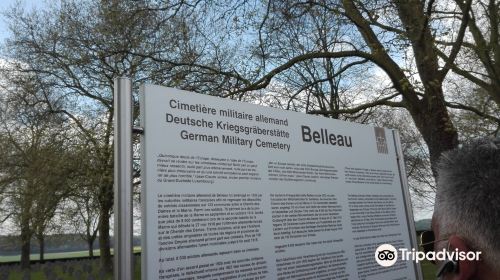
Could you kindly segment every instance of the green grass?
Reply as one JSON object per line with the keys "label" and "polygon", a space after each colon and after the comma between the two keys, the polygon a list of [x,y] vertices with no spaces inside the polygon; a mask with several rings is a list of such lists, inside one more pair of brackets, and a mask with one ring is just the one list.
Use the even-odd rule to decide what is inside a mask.
{"label": "green grass", "polygon": [[[47,279],[43,273],[44,272],[38,271],[36,272],[31,272],[30,275],[31,273],[30,279],[33,280],[47,280]],[[17,272],[11,272],[8,277],[7,280],[22,280],[24,274],[21,272]],[[69,278],[62,278],[65,279],[71,279]]]}
{"label": "green grass", "polygon": [[[8,274],[6,280],[20,280],[24,279],[25,273],[29,273],[31,280],[53,280],[54,278],[63,280],[86,279],[91,275],[96,279],[111,280],[113,279],[112,275],[103,275],[100,271],[99,267],[100,267],[99,259],[90,259],[92,260],[64,261],[57,261],[52,263],[38,264],[32,265],[30,271],[26,272],[21,271],[18,266],[12,266],[4,267],[0,266],[0,278],[3,277],[2,271],[7,270]],[[135,259],[134,279],[140,280],[141,269],[140,258],[138,255]],[[52,274],[49,279],[45,272],[47,266],[51,266]]]}
{"label": "green grass", "polygon": [[[85,257],[89,256],[88,251],[74,251],[76,252],[72,252],[50,253],[46,253],[44,257],[46,260],[53,259],[64,259],[68,258]],[[0,263],[5,262],[11,262],[15,261],[19,262],[20,260],[20,255],[16,255],[14,256],[0,256]],[[30,260],[39,260],[39,254],[31,254],[30,256]],[[133,250],[135,252],[140,252],[142,248],[138,247],[134,247]],[[98,250],[94,250],[94,256],[100,256],[100,251]],[[111,253],[113,253],[113,250],[111,250]]]}
{"label": "green grass", "polygon": [[428,261],[423,261],[421,264],[422,271],[424,280],[432,280],[436,279],[436,266]]}
{"label": "green grass", "polygon": [[[50,259],[62,259],[67,258],[84,257],[89,256],[88,251],[77,251],[75,252],[71,252],[53,253],[49,253],[45,254],[44,258],[47,260]],[[5,262],[20,261],[20,255],[15,255],[17,256],[0,256],[0,263]],[[31,254],[30,256],[30,260],[39,260],[39,254]],[[100,255],[99,250],[94,250],[94,256],[98,256]]]}
{"label": "green grass", "polygon": [[[4,279],[2,275],[2,271],[7,271],[9,272],[6,280],[22,280],[25,273],[29,273],[32,280],[53,280],[47,278],[44,272],[45,266],[52,266],[52,269],[56,276],[51,276],[62,280],[85,279],[90,275],[94,275],[95,279],[111,280],[114,278],[110,275],[103,277],[100,271],[100,265],[98,257],[97,259],[89,259],[70,261],[64,261],[41,264],[33,264],[29,272],[22,272],[17,265],[0,266],[0,278]],[[88,251],[78,251],[76,252],[52,253],[45,254],[45,260],[51,259],[54,260],[88,256]],[[140,257],[136,255],[135,262],[134,279],[140,279],[141,270]],[[3,262],[19,261],[21,256],[17,255],[18,256],[0,256],[0,263]],[[39,254],[33,254],[29,256],[31,260],[39,260]],[[134,252],[139,252],[141,251],[140,247],[134,247]],[[94,250],[94,256],[99,256],[99,250]],[[73,274],[69,272],[70,269],[76,272]]]}

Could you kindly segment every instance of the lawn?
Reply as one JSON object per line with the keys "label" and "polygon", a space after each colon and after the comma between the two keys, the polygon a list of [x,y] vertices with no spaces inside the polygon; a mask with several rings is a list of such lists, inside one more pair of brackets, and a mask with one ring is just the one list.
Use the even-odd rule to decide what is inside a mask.
{"label": "lawn", "polygon": [[428,261],[423,261],[421,264],[422,271],[424,280],[432,280],[436,279],[436,266]]}
{"label": "lawn", "polygon": [[[45,259],[61,259],[72,258],[81,257],[85,257],[89,256],[88,251],[78,251],[74,252],[70,252],[54,253],[49,253],[45,254]],[[20,255],[15,255],[17,256],[0,256],[0,263],[5,262],[20,261]],[[39,254],[33,254],[31,255],[30,256],[30,260],[39,260]],[[99,256],[100,254],[99,250],[94,250],[94,254],[95,256]]]}
{"label": "lawn", "polygon": [[[45,254],[45,259],[61,259],[61,261],[53,262],[48,262],[44,264],[33,264],[31,269],[28,273],[21,271],[17,264],[9,265],[1,265],[2,262],[20,261],[20,256],[0,256],[0,280],[22,280],[26,279],[39,280],[62,280],[85,279],[96,279],[111,280],[114,278],[110,275],[106,275],[100,268],[99,259],[66,260],[70,258],[83,257],[88,257],[88,251],[78,251],[74,252],[54,253]],[[135,272],[134,279],[140,279],[140,256],[135,256]],[[39,255],[33,253],[30,257],[31,260],[39,260]],[[134,247],[134,252],[141,252],[140,247]],[[94,256],[99,256],[99,250],[94,250]]]}
{"label": "lawn", "polygon": [[[47,253],[45,254],[45,258],[46,260],[53,259],[63,259],[81,257],[85,257],[89,256],[88,251],[84,250],[86,251],[65,252],[57,253]],[[10,262],[15,261],[19,262],[20,260],[20,255],[16,255],[14,256],[0,256],[0,264],[3,262]],[[39,260],[39,254],[31,254],[30,256],[30,260]],[[134,247],[134,252],[140,252],[142,248],[138,247]],[[94,250],[94,256],[100,256],[100,254],[99,250]],[[113,253],[113,251],[111,248],[111,253]]]}
{"label": "lawn", "polygon": [[[22,280],[26,279],[39,280],[61,280],[88,279],[111,280],[113,279],[112,275],[107,274],[100,270],[99,259],[85,259],[83,260],[74,260],[51,262],[43,264],[34,264],[29,272],[23,272],[18,265],[6,265],[0,266],[0,279],[13,280]],[[140,280],[140,256],[136,256],[135,261],[135,272],[134,279]]]}

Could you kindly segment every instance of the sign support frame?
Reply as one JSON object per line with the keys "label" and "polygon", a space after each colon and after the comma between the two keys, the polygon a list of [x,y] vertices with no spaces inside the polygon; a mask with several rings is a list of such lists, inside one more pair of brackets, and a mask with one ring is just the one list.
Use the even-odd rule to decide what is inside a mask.
{"label": "sign support frame", "polygon": [[114,279],[125,280],[132,280],[134,268],[133,261],[133,221],[132,217],[133,213],[132,194],[132,122],[132,84],[130,79],[122,77],[114,78],[114,181]]}
{"label": "sign support frame", "polygon": [[[387,169],[392,171],[392,185],[396,184],[394,190],[398,190],[398,196],[401,200],[397,203],[399,208],[405,211],[404,215],[398,216],[398,220],[406,220],[407,224],[399,226],[402,232],[408,230],[408,236],[406,236],[404,243],[409,242],[409,247],[417,248],[418,244],[416,235],[411,202],[410,193],[408,189],[408,185],[405,168],[402,147],[400,141],[398,130],[392,130],[384,128],[384,130],[393,135],[391,140],[391,136],[387,137],[387,142],[394,143],[394,147],[391,152],[392,155],[383,159],[386,161]],[[145,187],[144,184],[141,191],[142,197],[142,215],[143,215],[141,223],[143,236],[142,237],[142,266],[143,264],[142,275],[143,279],[147,279],[148,276],[155,275],[154,273],[157,267],[152,265],[152,269],[148,272],[145,266],[148,260],[152,257],[155,262],[157,255],[149,256],[146,250],[150,244],[145,240],[148,238],[148,234],[145,235],[146,224],[148,224],[148,220],[155,219],[155,217],[148,218],[147,210],[152,213],[156,213],[155,206],[148,210],[145,206],[148,196],[145,192]],[[145,155],[149,155],[150,151],[146,152],[145,141],[144,142],[146,136],[142,134],[143,130],[135,130],[131,128],[131,131],[135,133],[141,133],[141,169],[142,169],[141,175],[144,179],[141,183],[146,184],[146,173],[148,169],[146,165],[147,161]],[[145,84],[140,87],[141,126],[146,129],[146,116],[145,112],[146,102],[145,94],[147,90]],[[420,264],[414,262],[412,265],[408,265],[406,269],[412,268],[414,272],[409,272],[408,276],[413,279],[422,280],[423,278]],[[150,114],[148,118],[155,119],[164,119],[164,109],[157,109],[154,114]],[[163,139],[163,141],[156,140],[152,142],[151,147],[159,147],[164,145],[164,140],[167,136],[163,137],[165,138],[157,137],[159,139]],[[154,239],[150,249],[157,252],[156,243],[156,235],[153,234],[150,239]],[[152,108],[156,108],[156,104],[160,104],[160,102],[153,102],[152,104],[150,99],[147,104]],[[147,129],[153,131],[159,130],[156,126],[149,127],[148,125]],[[378,153],[387,154],[388,152],[387,146],[385,146],[385,152],[378,149]],[[154,193],[149,199],[154,201],[158,198]],[[397,171],[399,178],[399,189],[398,186],[398,178],[394,176]],[[157,181],[157,177],[154,176],[149,179]],[[155,155],[151,155],[151,158],[156,158],[158,154],[157,152]],[[372,151],[368,151],[368,154],[375,153]],[[213,109],[218,107],[212,104]],[[212,102],[207,102],[209,107]],[[163,98],[161,102],[166,102]],[[377,136],[377,131],[375,131],[375,136]],[[157,259],[162,262],[161,258]],[[195,110],[187,110],[191,112]],[[154,94],[159,94],[158,91]],[[182,103],[182,98],[179,97],[181,101]],[[152,160],[152,165],[155,165]],[[385,132],[384,134],[384,141],[385,139]],[[250,112],[250,109],[246,110]],[[197,135],[203,135],[202,133]],[[155,86],[159,88],[161,87]]]}
{"label": "sign support frame", "polygon": [[[399,131],[395,129],[392,130],[394,145],[395,143],[397,161],[399,174],[403,196],[405,209],[405,214],[407,222],[410,239],[410,243],[413,248],[417,249],[419,245],[418,244],[418,240],[416,236],[416,231],[413,212],[412,207],[407,179],[403,154],[402,145],[401,146]],[[416,272],[416,276],[418,280],[423,280],[423,276],[421,267],[420,263],[414,262],[413,263]]]}

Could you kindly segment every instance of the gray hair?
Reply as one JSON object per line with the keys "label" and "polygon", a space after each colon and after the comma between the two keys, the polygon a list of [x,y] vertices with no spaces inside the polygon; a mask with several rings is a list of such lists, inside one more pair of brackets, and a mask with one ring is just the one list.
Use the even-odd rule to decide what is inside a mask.
{"label": "gray hair", "polygon": [[500,262],[500,138],[494,139],[481,139],[470,142],[457,149],[444,153],[439,163],[438,168],[437,188],[435,210],[437,220],[439,227],[440,236],[445,237],[455,234],[465,239],[473,249],[482,252],[483,260],[495,270],[498,270],[497,266]]}

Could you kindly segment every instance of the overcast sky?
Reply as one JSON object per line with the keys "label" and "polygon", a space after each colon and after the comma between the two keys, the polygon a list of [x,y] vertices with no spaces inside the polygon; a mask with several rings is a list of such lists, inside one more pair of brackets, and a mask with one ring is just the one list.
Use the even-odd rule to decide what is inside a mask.
{"label": "overcast sky", "polygon": [[33,8],[34,7],[39,7],[43,6],[46,1],[44,0],[10,0],[0,0],[0,11],[1,15],[0,20],[1,18],[0,25],[0,42],[4,43],[3,42],[8,35],[8,27],[5,20],[4,13],[9,10],[12,6],[14,6],[16,2],[20,2],[22,6],[23,5],[29,9]]}

